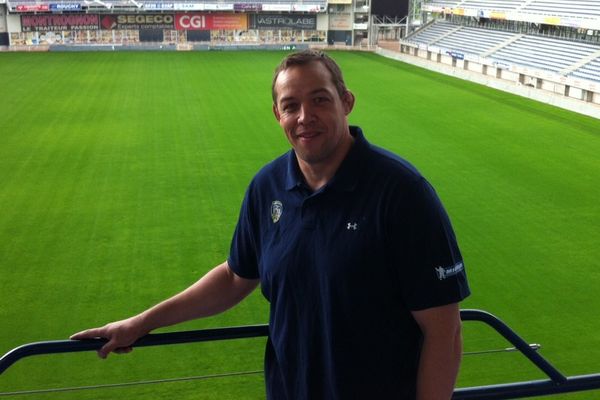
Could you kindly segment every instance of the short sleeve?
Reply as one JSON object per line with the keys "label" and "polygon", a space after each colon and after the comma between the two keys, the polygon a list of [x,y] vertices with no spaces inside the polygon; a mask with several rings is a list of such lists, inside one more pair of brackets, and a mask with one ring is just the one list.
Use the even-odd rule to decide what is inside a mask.
{"label": "short sleeve", "polygon": [[404,301],[410,310],[419,310],[459,302],[470,294],[463,260],[449,218],[433,188],[424,178],[419,178],[409,190],[402,195],[392,221],[392,247],[396,249],[394,257],[398,262],[398,268]]}
{"label": "short sleeve", "polygon": [[255,220],[251,197],[251,185],[247,190],[240,210],[240,214],[238,220],[231,243],[230,252],[228,259],[229,266],[234,273],[242,278],[251,279],[259,279],[255,234],[256,225],[252,223]]}

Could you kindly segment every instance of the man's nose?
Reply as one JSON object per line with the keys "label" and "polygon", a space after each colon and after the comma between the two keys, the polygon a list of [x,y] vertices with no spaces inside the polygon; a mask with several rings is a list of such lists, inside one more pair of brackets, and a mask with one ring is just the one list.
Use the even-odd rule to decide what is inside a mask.
{"label": "man's nose", "polygon": [[311,122],[315,119],[314,111],[313,107],[309,104],[308,103],[304,103],[300,105],[300,110],[298,118],[298,122],[301,123],[305,124]]}

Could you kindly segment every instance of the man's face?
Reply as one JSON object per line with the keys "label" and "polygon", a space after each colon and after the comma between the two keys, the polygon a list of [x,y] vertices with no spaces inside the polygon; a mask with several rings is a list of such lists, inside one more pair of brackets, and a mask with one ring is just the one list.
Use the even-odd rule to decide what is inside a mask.
{"label": "man's face", "polygon": [[272,106],[275,116],[300,160],[310,164],[326,163],[334,159],[338,151],[342,151],[340,145],[349,133],[346,117],[352,109],[354,101],[353,95],[348,91],[341,99],[332,81],[331,75],[328,69],[320,62],[312,62],[305,65],[293,66],[279,73],[275,83],[276,103]]}

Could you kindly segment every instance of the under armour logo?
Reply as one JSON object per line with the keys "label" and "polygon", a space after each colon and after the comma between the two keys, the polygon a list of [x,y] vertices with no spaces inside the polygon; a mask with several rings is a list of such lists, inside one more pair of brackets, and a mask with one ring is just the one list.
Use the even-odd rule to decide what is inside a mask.
{"label": "under armour logo", "polygon": [[443,267],[440,266],[436,268],[435,269],[437,273],[438,277],[439,280],[443,280],[446,279],[446,271]]}
{"label": "under armour logo", "polygon": [[358,223],[352,223],[348,222],[347,225],[347,230],[352,230],[356,231],[358,228]]}

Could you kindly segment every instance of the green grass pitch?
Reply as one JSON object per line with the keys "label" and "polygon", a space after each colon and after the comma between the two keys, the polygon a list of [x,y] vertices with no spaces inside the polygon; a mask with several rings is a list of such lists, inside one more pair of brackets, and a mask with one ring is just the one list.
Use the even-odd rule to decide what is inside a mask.
{"label": "green grass pitch", "polygon": [[[271,74],[283,52],[212,52],[208,53],[96,53],[0,54],[2,112],[0,120],[0,353],[27,342],[66,338],[75,331],[129,316],[182,289],[225,258],[246,184],[261,166],[289,148],[271,112],[270,89]],[[600,156],[600,121],[369,54],[333,52],[345,72],[347,83],[358,99],[349,121],[362,126],[368,139],[409,159],[433,182],[452,219],[464,255],[473,294],[462,307],[486,309],[503,319],[528,341],[542,344],[541,353],[567,375],[600,373]],[[261,370],[264,339],[138,349],[128,356],[113,356],[102,362],[92,353],[34,357],[20,361],[0,377],[0,392],[138,381]],[[29,399],[259,399],[264,397],[261,374],[21,397]],[[545,378],[516,353],[465,356],[458,386],[468,386]],[[258,291],[236,308],[219,316],[165,330],[175,330],[266,323],[268,307]],[[508,347],[490,330],[473,323],[464,324],[465,352]],[[594,394],[585,393],[555,398],[588,399]]]}

